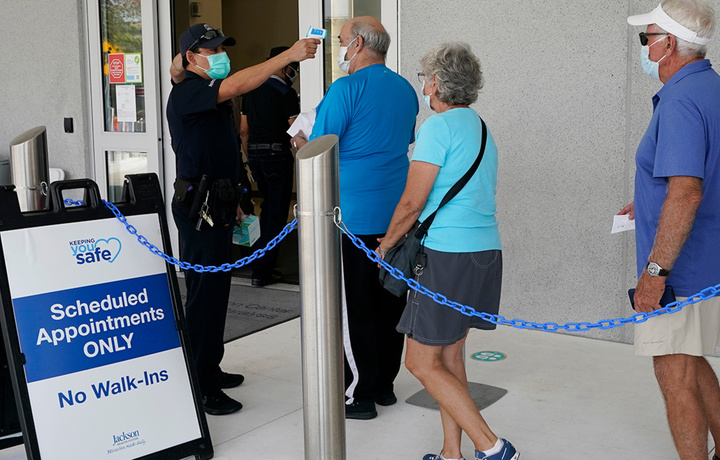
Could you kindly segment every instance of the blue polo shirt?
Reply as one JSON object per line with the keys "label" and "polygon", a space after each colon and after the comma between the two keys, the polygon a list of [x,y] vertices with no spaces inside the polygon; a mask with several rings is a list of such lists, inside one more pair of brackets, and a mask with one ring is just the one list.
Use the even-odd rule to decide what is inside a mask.
{"label": "blue polo shirt", "polygon": [[[458,253],[502,249],[496,216],[496,204],[495,199],[497,179],[498,149],[489,130],[484,154],[478,169],[457,195],[439,210],[429,230],[425,243],[426,247],[438,251]],[[423,221],[437,209],[442,199],[452,186],[467,172],[478,157],[482,138],[482,128],[480,118],[474,110],[469,108],[455,108],[429,117],[418,130],[417,140],[411,161],[421,161],[441,166],[419,220]]]}
{"label": "blue polo shirt", "polygon": [[356,71],[335,81],[316,109],[316,119],[310,139],[332,133],[339,137],[339,176],[340,202],[343,220],[351,232],[360,235],[384,234],[387,230],[395,208],[404,190],[409,165],[408,148],[414,141],[415,122],[418,111],[418,101],[415,91],[408,81],[382,64],[375,64]]}
{"label": "blue polo shirt", "polygon": [[654,111],[648,128],[639,145],[636,156],[635,199],[636,238],[638,278],[644,269],[654,242],[662,207],[667,195],[668,176],[689,176],[702,178],[703,196],[691,232],[666,282],[673,287],[677,296],[689,296],[705,288],[720,283],[720,77],[712,68],[709,60],[700,60],[684,66],[673,76],[653,98]]}

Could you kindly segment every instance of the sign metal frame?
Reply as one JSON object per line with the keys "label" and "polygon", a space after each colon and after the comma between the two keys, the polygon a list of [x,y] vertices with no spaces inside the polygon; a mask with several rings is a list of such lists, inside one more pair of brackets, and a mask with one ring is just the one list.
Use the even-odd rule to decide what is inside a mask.
{"label": "sign metal frame", "polygon": [[[102,202],[97,184],[88,179],[54,182],[50,188],[50,210],[21,214],[14,186],[0,186],[0,232],[71,223],[105,220],[116,217]],[[7,357],[11,380],[27,455],[30,460],[41,459],[40,446],[28,388],[25,367],[25,357],[21,350],[13,301],[8,275],[6,251],[0,238],[0,305],[2,309],[0,324]],[[174,267],[165,262],[165,267],[175,324],[179,339],[192,395],[197,425],[200,437],[135,458],[158,460],[167,460],[194,456],[198,460],[213,458],[213,449],[197,377],[192,360],[179,287]],[[158,247],[170,254],[170,240],[160,184],[156,175],[152,173],[126,176],[122,202],[114,204],[127,217],[149,215],[157,215],[162,240]],[[63,202],[65,192],[81,190],[84,194],[82,206],[66,207]],[[78,458],[71,452],[65,452],[65,458]],[[147,407],[138,410],[155,410],[151,407]],[[109,454],[107,458],[120,458]]]}

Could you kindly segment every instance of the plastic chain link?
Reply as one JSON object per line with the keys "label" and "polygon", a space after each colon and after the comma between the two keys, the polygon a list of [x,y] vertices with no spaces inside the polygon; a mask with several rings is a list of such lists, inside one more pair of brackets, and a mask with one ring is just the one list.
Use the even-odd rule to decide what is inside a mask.
{"label": "plastic chain link", "polygon": [[360,239],[351,233],[341,221],[335,221],[336,225],[353,243],[357,247],[366,253],[369,259],[377,263],[395,278],[406,282],[409,288],[429,297],[439,304],[447,306],[467,316],[476,316],[492,324],[509,326],[520,329],[531,329],[549,331],[565,330],[569,332],[588,331],[596,328],[603,330],[610,329],[630,323],[642,323],[653,317],[679,311],[684,307],[712,297],[720,293],[720,284],[707,288],[683,301],[675,301],[663,307],[648,313],[640,312],[629,317],[603,320],[594,323],[588,322],[572,322],[561,325],[553,322],[541,323],[516,319],[509,320],[500,315],[493,315],[483,312],[478,312],[471,307],[449,300],[444,295],[430,291],[415,280],[406,278],[400,270],[388,264],[373,250],[368,249]]}
{"label": "plastic chain link", "polygon": [[[638,324],[660,315],[678,312],[686,306],[714,297],[720,293],[720,284],[706,288],[682,301],[675,301],[659,309],[647,313],[641,312],[628,317],[603,320],[594,323],[588,322],[570,322],[562,325],[552,322],[541,323],[516,319],[509,320],[500,315],[493,315],[483,312],[479,312],[468,306],[450,300],[442,294],[430,291],[415,280],[405,278],[401,271],[382,260],[376,252],[367,248],[363,242],[349,231],[342,221],[340,210],[336,207],[334,223],[353,243],[357,247],[364,252],[370,260],[378,264],[395,278],[406,282],[409,288],[429,297],[438,303],[450,307],[467,316],[475,316],[494,324],[514,327],[520,329],[531,329],[549,331],[565,330],[569,332],[582,332],[597,329],[606,330],[632,323]],[[237,261],[233,264],[224,264],[220,266],[202,266],[198,264],[193,265],[179,260],[164,253],[143,236],[137,233],[137,229],[128,223],[127,220],[113,204],[103,200],[103,202],[126,227],[129,233],[135,235],[140,243],[144,245],[153,253],[161,257],[171,264],[177,265],[186,270],[193,270],[197,272],[209,272],[228,271],[234,268],[239,268],[257,259],[273,248],[297,226],[297,219],[286,225],[279,235],[272,239],[265,248],[255,251],[251,256]],[[83,202],[66,199],[65,205],[82,206]]]}
{"label": "plastic chain link", "polygon": [[[125,225],[128,232],[136,236],[139,242],[145,246],[153,253],[163,258],[167,263],[179,266],[185,270],[193,270],[199,273],[208,272],[230,271],[235,268],[239,268],[265,255],[267,251],[271,250],[283,239],[297,227],[297,219],[286,225],[280,233],[268,243],[266,247],[255,251],[251,256],[238,260],[232,264],[226,263],[219,266],[203,266],[199,264],[191,264],[187,262],[183,262],[174,257],[168,255],[163,252],[157,247],[148,241],[146,237],[138,233],[136,228],[127,222],[126,217],[112,203],[102,200],[102,201],[113,213],[119,221]],[[63,202],[70,206],[79,206],[84,202],[67,199]]]}

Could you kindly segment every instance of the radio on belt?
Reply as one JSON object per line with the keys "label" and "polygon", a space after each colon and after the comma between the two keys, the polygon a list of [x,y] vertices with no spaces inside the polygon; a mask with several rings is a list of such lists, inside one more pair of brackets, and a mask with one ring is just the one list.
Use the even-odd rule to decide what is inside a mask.
{"label": "radio on belt", "polygon": [[326,38],[327,32],[325,29],[310,26],[307,32],[306,37],[307,38],[313,38],[322,39]]}

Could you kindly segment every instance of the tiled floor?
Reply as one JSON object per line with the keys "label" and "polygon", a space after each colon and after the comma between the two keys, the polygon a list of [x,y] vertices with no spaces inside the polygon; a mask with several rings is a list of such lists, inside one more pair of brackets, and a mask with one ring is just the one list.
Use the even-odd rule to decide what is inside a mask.
{"label": "tiled floor", "polygon": [[[664,416],[664,408],[648,359],[634,356],[632,346],[546,332],[516,330],[504,327],[490,332],[472,331],[467,342],[466,354],[490,350],[505,353],[508,358],[497,362],[481,362],[467,358],[469,380],[508,389],[507,395],[482,412],[495,433],[512,441],[521,452],[523,460],[598,460],[603,459],[652,460],[677,459]],[[216,459],[233,460],[255,459],[298,460],[304,457],[303,437],[300,326],[298,319],[235,341],[227,346],[224,368],[229,371],[245,373],[246,383],[227,392],[246,406],[238,413],[222,417],[208,416]],[[420,460],[425,453],[438,451],[442,443],[438,412],[406,404],[404,400],[422,388],[404,368],[396,381],[396,392],[400,402],[392,407],[378,407],[379,417],[370,421],[347,421],[347,460],[389,459],[394,460]],[[25,458],[23,448],[17,447],[0,452],[0,460]],[[472,445],[465,439],[464,450],[465,457],[472,458]],[[711,364],[720,371],[720,360],[711,357]]]}

